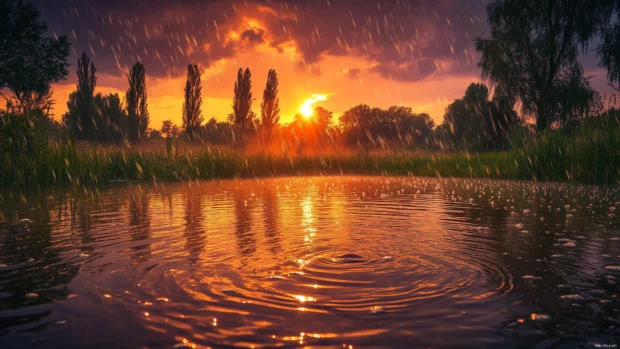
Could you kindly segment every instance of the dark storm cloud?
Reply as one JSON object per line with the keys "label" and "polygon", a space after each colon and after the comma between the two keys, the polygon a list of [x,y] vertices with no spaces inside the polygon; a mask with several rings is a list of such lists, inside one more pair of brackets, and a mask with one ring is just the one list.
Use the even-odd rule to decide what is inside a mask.
{"label": "dark storm cloud", "polygon": [[242,32],[241,34],[241,38],[250,42],[255,43],[262,43],[264,42],[264,38],[265,32],[263,29],[259,29],[251,28],[253,29],[248,29]]}
{"label": "dark storm cloud", "polygon": [[[138,60],[146,64],[150,76],[177,76],[184,73],[184,67],[190,62],[198,62],[206,67],[216,60],[232,57],[238,52],[265,43],[282,52],[282,45],[293,42],[301,54],[299,67],[314,75],[321,74],[320,64],[325,55],[341,56],[350,55],[364,57],[374,64],[372,72],[395,80],[416,81],[437,73],[453,74],[470,73],[474,65],[472,39],[485,33],[485,0],[412,0],[408,1],[328,0],[279,2],[231,0],[123,1],[35,0],[53,33],[67,35],[73,44],[75,58],[84,51],[93,56],[99,71],[117,75]],[[247,20],[254,19],[258,26]]]}
{"label": "dark storm cloud", "polygon": [[372,71],[376,72],[382,75],[398,81],[408,81],[413,82],[421,80],[436,72],[436,67],[434,61],[431,59],[421,59],[419,60],[410,60],[400,65],[396,65],[394,62],[381,63],[373,67]]}
{"label": "dark storm cloud", "polygon": [[484,35],[486,1],[465,0],[461,1],[436,0],[424,1],[336,1],[316,1],[295,7],[295,16],[280,20],[281,24],[289,28],[290,35],[298,44],[299,49],[306,64],[319,64],[323,55],[355,55],[362,56],[378,64],[372,70],[386,77],[404,81],[415,81],[435,73],[441,64],[434,64],[435,60],[451,63],[442,65],[451,69],[443,73],[452,74],[470,73],[475,65],[473,57],[474,51],[472,43],[474,37]]}

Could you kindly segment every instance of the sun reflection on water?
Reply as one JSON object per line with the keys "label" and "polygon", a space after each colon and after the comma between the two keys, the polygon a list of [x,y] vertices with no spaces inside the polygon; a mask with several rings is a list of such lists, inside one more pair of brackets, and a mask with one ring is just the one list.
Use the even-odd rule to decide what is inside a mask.
{"label": "sun reflection on water", "polygon": [[[618,270],[613,258],[618,255],[617,216],[608,216],[619,194],[591,187],[445,179],[353,177],[349,178],[319,177],[221,181],[173,185],[112,188],[93,197],[80,197],[81,206],[58,207],[59,197],[6,210],[5,218],[16,212],[41,226],[34,232],[7,233],[7,222],[0,222],[3,258],[0,273],[1,300],[20,302],[15,309],[41,309],[47,313],[21,317],[30,321],[19,328],[29,329],[53,318],[55,332],[44,333],[62,344],[61,334],[85,332],[85,325],[70,319],[87,317],[108,331],[114,323],[131,330],[133,338],[153,337],[154,341],[183,343],[187,347],[227,347],[354,346],[382,347],[387,339],[405,341],[413,338],[443,347],[453,347],[459,337],[484,346],[505,339],[483,330],[490,324],[503,324],[508,317],[513,331],[540,323],[559,325],[589,316],[580,311],[586,302],[595,301],[601,314],[617,307],[614,289]],[[568,315],[531,299],[541,293],[571,307]],[[439,324],[450,336],[429,337],[422,329]],[[512,296],[526,289],[520,300],[521,312],[512,312]],[[127,340],[137,348],[145,344]],[[479,335],[490,342],[476,342]]]}

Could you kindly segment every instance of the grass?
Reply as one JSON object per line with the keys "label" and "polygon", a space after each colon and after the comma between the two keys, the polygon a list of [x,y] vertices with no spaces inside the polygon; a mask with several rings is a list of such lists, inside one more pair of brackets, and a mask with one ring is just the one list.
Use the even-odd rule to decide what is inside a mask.
{"label": "grass", "polygon": [[504,152],[472,154],[464,153],[446,154],[440,153],[347,155],[323,155],[293,156],[261,154],[246,154],[230,150],[188,148],[169,153],[163,148],[148,149],[111,147],[80,147],[67,140],[59,142],[44,142],[29,156],[14,154],[0,158],[0,187],[104,184],[113,181],[180,181],[219,178],[266,177],[271,176],[363,174],[374,175],[405,175],[439,177],[492,178],[548,181],[577,181],[612,184],[620,184],[620,129],[617,115],[610,117],[600,117],[579,127],[570,137],[558,131],[539,136],[522,149]]}

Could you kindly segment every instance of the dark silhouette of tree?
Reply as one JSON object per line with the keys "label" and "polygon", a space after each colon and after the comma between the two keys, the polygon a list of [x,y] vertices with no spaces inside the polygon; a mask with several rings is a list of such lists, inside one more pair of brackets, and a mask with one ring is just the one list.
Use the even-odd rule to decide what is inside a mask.
{"label": "dark silhouette of tree", "polygon": [[13,95],[9,98],[0,93],[5,99],[9,110],[25,113],[36,109],[43,110],[47,115],[53,104],[51,85],[65,79],[68,74],[68,65],[67,58],[70,53],[70,45],[64,36],[53,38],[43,37],[47,30],[47,25],[39,19],[40,12],[31,4],[20,0],[0,0],[0,91],[7,88]]}
{"label": "dark silhouette of tree", "polygon": [[162,126],[160,130],[161,134],[162,134],[169,138],[175,138],[179,136],[180,132],[180,131],[179,127],[170,120],[164,120],[162,124]]}
{"label": "dark silhouette of tree", "polygon": [[323,134],[327,133],[328,129],[332,126],[333,113],[322,107],[318,106],[315,107],[314,116],[311,120],[317,127],[317,132]]}
{"label": "dark silhouette of tree", "polygon": [[66,126],[78,140],[103,141],[122,141],[125,137],[125,131],[128,126],[127,116],[123,108],[121,99],[118,94],[111,94],[105,97],[101,94],[94,95],[97,81],[95,65],[84,52],[78,60],[78,67],[77,71],[78,81],[76,91],[72,92],[67,103],[68,109],[67,113],[63,116],[63,120]]}
{"label": "dark silhouette of tree", "polygon": [[278,87],[278,80],[276,70],[271,69],[268,74],[267,82],[263,94],[263,101],[261,105],[261,124],[263,128],[265,138],[270,138],[272,135],[274,127],[278,124],[280,118],[279,115],[280,110],[279,108]]}
{"label": "dark silhouette of tree", "polygon": [[125,133],[128,126],[128,120],[126,112],[123,108],[121,99],[118,94],[111,94],[104,96],[99,93],[94,98],[94,107],[98,128],[98,133],[97,140],[104,141],[112,141],[116,142],[123,141],[126,137]]}
{"label": "dark silhouette of tree", "polygon": [[236,81],[234,87],[233,112],[233,121],[235,125],[242,130],[245,131],[252,125],[253,119],[253,113],[251,113],[252,100],[251,83],[251,73],[248,67],[244,73],[243,69],[239,69]]}
{"label": "dark silhouette of tree", "polygon": [[162,135],[160,131],[155,129],[149,128],[149,140],[160,140],[162,139]]}
{"label": "dark silhouette of tree", "polygon": [[292,122],[283,129],[283,133],[284,143],[291,149],[296,149],[297,153],[301,154],[307,151],[320,151],[328,145],[336,140],[336,129],[333,124],[333,113],[323,107],[317,106],[314,110],[312,117],[307,118],[297,114]]}
{"label": "dark silhouette of tree", "polygon": [[479,83],[473,83],[468,86],[465,92],[464,99],[468,104],[474,108],[479,112],[482,108],[486,107],[485,105],[489,98],[489,91],[487,87],[483,84]]}
{"label": "dark silhouette of tree", "polygon": [[68,108],[67,114],[64,116],[65,124],[78,140],[95,140],[98,126],[97,123],[93,101],[97,79],[95,74],[97,69],[84,52],[78,60],[78,64],[77,75],[78,79],[76,92],[72,93],[67,104]]}
{"label": "dark silhouette of tree", "polygon": [[183,110],[183,126],[190,141],[194,140],[200,131],[201,124],[204,120],[201,114],[202,98],[201,93],[202,89],[201,84],[201,77],[199,71],[198,66],[189,64],[188,68],[187,79],[185,90]]}
{"label": "dark silhouette of tree", "polygon": [[489,101],[489,90],[484,84],[472,83],[467,89],[463,98],[456,100],[446,108],[443,123],[436,130],[436,139],[442,143],[442,148],[448,148],[464,150],[500,150],[508,147],[510,132],[513,126],[519,123],[517,113],[513,110],[509,99],[503,95],[502,90],[497,91],[493,99]]}
{"label": "dark silhouette of tree", "polygon": [[[600,59],[600,66],[608,70],[608,80],[612,83],[618,83],[618,87],[613,87],[620,93],[620,19],[614,25],[602,30],[602,42],[596,51]],[[620,1],[618,1],[616,12],[616,14],[620,16]]]}
{"label": "dark silhouette of tree", "polygon": [[523,114],[536,116],[537,131],[547,130],[555,123],[569,116],[563,112],[571,108],[563,104],[572,102],[562,97],[568,92],[562,90],[566,88],[574,89],[587,87],[584,77],[575,75],[581,68],[577,58],[581,44],[585,44],[595,35],[600,24],[608,14],[603,11],[609,0],[495,0],[487,7],[491,38],[476,38],[476,50],[482,55],[479,65],[482,69],[482,76],[496,86],[500,86],[507,94],[517,96],[521,103]]}
{"label": "dark silhouette of tree", "polygon": [[581,66],[576,66],[573,71],[567,73],[559,86],[554,92],[551,99],[557,104],[552,115],[558,126],[569,132],[586,118],[592,116],[598,115],[602,112],[603,106],[602,99],[599,93],[592,89],[589,80],[583,78],[583,71]]}
{"label": "dark silhouette of tree", "polygon": [[202,133],[206,141],[212,144],[224,144],[231,145],[233,144],[234,136],[233,124],[229,122],[218,122],[213,116],[203,127]]}
{"label": "dark silhouette of tree", "polygon": [[173,140],[177,138],[180,134],[180,130],[177,125],[176,125],[170,120],[167,120],[163,121],[162,126],[160,130],[161,134],[165,135],[166,137],[166,145],[168,153],[170,153],[171,152],[173,148],[172,144]]}
{"label": "dark silhouette of tree", "polygon": [[145,80],[145,69],[143,64],[138,62],[131,69],[128,76],[129,88],[126,94],[127,111],[129,123],[128,128],[128,132],[129,140],[134,141],[138,141],[144,138],[146,134],[150,120],[148,109],[147,94]]}
{"label": "dark silhouette of tree", "polygon": [[85,139],[93,139],[95,136],[97,126],[94,114],[93,102],[94,92],[97,80],[95,73],[96,73],[96,68],[87,55],[84,52],[78,62],[78,67],[77,74],[78,78],[76,102],[77,102],[78,114],[79,122],[82,126],[82,132]]}
{"label": "dark silhouette of tree", "polygon": [[344,112],[339,119],[344,142],[350,145],[356,145],[366,147],[384,147],[391,143],[395,146],[418,147],[424,143],[428,143],[434,124],[429,115],[424,113],[420,114],[413,113],[412,109],[408,107],[392,106],[386,110],[378,108],[372,108],[363,103]]}

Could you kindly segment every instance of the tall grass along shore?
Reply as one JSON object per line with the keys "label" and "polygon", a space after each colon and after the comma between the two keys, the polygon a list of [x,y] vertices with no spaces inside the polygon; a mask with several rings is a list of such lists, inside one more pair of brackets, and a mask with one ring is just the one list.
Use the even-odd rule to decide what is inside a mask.
{"label": "tall grass along shore", "polygon": [[570,135],[558,131],[530,137],[513,150],[501,152],[469,153],[388,153],[371,154],[350,152],[346,154],[301,155],[293,156],[262,153],[256,154],[206,147],[200,149],[179,147],[172,151],[163,147],[157,147],[147,150],[131,147],[81,147],[70,140],[54,141],[44,139],[36,140],[34,149],[25,150],[21,148],[5,150],[0,161],[0,187],[13,187],[64,185],[96,185],[119,181],[145,181],[149,182],[198,180],[203,179],[282,176],[295,175],[348,175],[352,174],[429,176],[436,177],[463,177],[514,179],[546,181],[579,181],[595,183],[618,184],[620,180],[620,132],[618,117],[598,117],[583,124]]}

